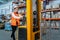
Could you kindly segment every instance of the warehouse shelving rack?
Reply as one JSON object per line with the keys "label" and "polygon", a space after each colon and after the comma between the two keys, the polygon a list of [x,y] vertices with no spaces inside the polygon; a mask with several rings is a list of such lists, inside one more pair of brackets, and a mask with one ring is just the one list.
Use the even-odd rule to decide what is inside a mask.
{"label": "warehouse shelving rack", "polygon": [[[41,14],[41,0],[37,0],[37,5],[38,9],[37,7],[37,12],[38,16],[37,14],[38,18],[37,17],[38,21],[36,22],[38,22],[38,26],[34,27],[33,26],[33,17],[32,4],[32,0],[26,0],[26,5],[20,6],[22,5],[19,5],[19,9],[24,8],[26,8],[26,12],[22,14],[24,14],[25,15],[26,13],[26,19],[27,17],[26,22],[27,22],[26,25],[21,26],[17,27],[19,28],[18,31],[18,39],[16,40],[41,40],[40,33],[40,26]],[[38,28],[38,30],[34,31],[33,32],[34,28]],[[18,2],[11,2],[14,4],[18,4]]]}
{"label": "warehouse shelving rack", "polygon": [[[41,11],[41,15],[43,13],[50,12],[60,12],[60,8],[52,8],[48,9],[42,9]],[[47,21],[47,20],[50,21],[59,21],[60,19],[60,18],[41,18],[42,20]],[[51,14],[52,13],[50,13],[50,14]]]}
{"label": "warehouse shelving rack", "polygon": [[56,11],[60,11],[60,8],[54,8],[50,9],[46,9],[41,11],[42,12],[47,12]]}
{"label": "warehouse shelving rack", "polygon": [[[54,8],[50,9],[46,9],[41,11],[42,13],[47,12],[59,11],[60,11],[60,8]],[[60,20],[60,18],[42,18],[42,20]]]}
{"label": "warehouse shelving rack", "polygon": [[[45,23],[45,24],[43,24],[44,25],[43,27],[46,27],[46,28],[41,29],[42,32],[41,33],[44,33],[49,36],[48,37],[45,37],[45,35],[40,37],[45,37],[45,39],[44,40],[48,39],[47,40],[51,40],[50,35],[51,35],[51,29],[57,29],[58,30],[60,27],[57,27],[56,22],[60,21],[60,18],[52,18],[51,16],[50,18],[44,18],[41,16],[41,20],[43,21],[43,23]],[[50,8],[50,9],[43,9],[41,10],[41,15],[43,15],[43,12],[44,14],[47,14],[47,12],[50,12],[49,14],[53,14],[51,12],[60,12],[60,8]],[[47,25],[45,25],[47,20],[50,23],[49,26],[47,27]],[[54,22],[55,26],[54,27],[51,27],[52,20]],[[50,32],[50,33],[47,33],[47,30],[46,29],[50,30],[48,32]],[[46,6],[46,5],[45,5]],[[56,13],[57,14],[57,13]],[[42,31],[43,30],[43,31]],[[49,35],[48,34],[49,34]],[[50,39],[49,38],[50,38]]]}

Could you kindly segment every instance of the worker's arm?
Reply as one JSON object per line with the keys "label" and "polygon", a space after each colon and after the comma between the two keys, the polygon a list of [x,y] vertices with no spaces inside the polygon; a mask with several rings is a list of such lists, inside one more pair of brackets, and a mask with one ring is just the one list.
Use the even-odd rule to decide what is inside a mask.
{"label": "worker's arm", "polygon": [[21,14],[19,14],[20,18],[23,18],[23,15]]}
{"label": "worker's arm", "polygon": [[13,17],[17,19],[23,18],[23,16],[19,15],[20,16],[15,16],[13,12],[12,14],[12,18]]}

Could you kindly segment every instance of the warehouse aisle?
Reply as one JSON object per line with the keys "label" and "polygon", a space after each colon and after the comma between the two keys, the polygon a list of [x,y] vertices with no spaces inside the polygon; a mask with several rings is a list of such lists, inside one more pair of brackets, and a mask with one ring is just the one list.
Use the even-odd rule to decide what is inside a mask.
{"label": "warehouse aisle", "polygon": [[11,32],[11,31],[0,30],[0,40],[13,40],[10,38]]}
{"label": "warehouse aisle", "polygon": [[60,40],[60,29],[56,30],[58,29],[47,29],[47,33],[46,31],[47,34],[42,36],[42,40]]}

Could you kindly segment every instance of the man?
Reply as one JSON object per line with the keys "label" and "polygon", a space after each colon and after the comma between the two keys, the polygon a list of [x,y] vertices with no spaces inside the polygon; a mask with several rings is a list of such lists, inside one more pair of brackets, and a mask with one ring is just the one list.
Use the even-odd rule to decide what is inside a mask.
{"label": "man", "polygon": [[22,15],[18,13],[18,6],[15,6],[14,9],[14,11],[11,15],[11,23],[12,31],[11,38],[13,38],[13,40],[15,40],[15,32],[17,28],[17,26],[20,26],[20,19],[24,17]]}

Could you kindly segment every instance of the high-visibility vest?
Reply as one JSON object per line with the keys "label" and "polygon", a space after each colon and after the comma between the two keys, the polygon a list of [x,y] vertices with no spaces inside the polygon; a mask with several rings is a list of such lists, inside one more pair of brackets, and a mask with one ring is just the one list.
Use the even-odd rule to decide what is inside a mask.
{"label": "high-visibility vest", "polygon": [[[20,24],[20,19],[17,19],[13,17],[11,17],[11,25],[14,26],[19,26]],[[18,15],[15,11],[14,14],[15,16],[19,16],[19,13]]]}

